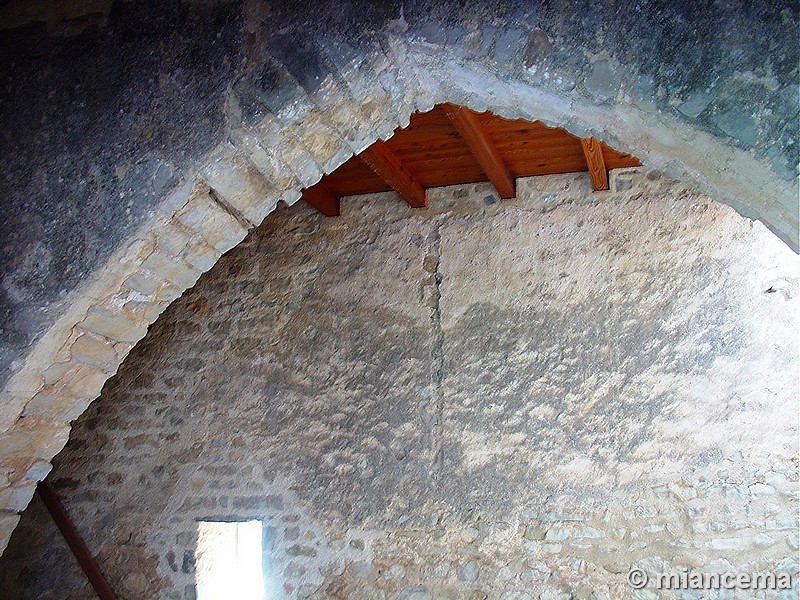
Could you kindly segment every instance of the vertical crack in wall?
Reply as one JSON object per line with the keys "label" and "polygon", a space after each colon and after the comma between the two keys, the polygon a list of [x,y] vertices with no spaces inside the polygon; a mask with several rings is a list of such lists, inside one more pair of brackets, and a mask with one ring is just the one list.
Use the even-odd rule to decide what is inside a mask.
{"label": "vertical crack in wall", "polygon": [[431,385],[430,415],[431,419],[429,442],[429,447],[432,459],[430,473],[434,480],[438,481],[442,473],[444,460],[443,439],[443,415],[444,411],[443,384],[443,356],[444,334],[441,323],[441,314],[440,309],[442,276],[439,269],[440,265],[441,249],[440,222],[437,218],[433,230],[428,237],[428,249],[423,266],[431,275],[430,319],[433,332],[433,343],[431,349],[430,371]]}

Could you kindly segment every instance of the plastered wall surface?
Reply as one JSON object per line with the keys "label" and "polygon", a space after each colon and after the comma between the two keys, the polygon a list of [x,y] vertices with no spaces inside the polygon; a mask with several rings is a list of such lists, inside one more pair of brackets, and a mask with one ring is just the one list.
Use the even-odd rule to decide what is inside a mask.
{"label": "plastered wall surface", "polygon": [[[800,280],[798,257],[762,226],[652,170],[612,172],[612,192],[593,193],[585,173],[519,180],[517,201],[499,202],[487,184],[431,190],[428,210],[409,209],[391,193],[344,200],[342,218],[322,218],[306,206],[281,207],[164,313],[75,426],[50,478],[121,599],[194,599],[198,519],[260,519],[265,526],[266,583],[274,598],[427,600],[698,597],[630,588],[625,576],[633,565],[651,574],[679,570],[787,573],[795,577],[794,588],[764,597],[796,598],[798,567],[798,328]],[[37,498],[25,512],[0,565],[3,598],[91,599],[90,590]]]}

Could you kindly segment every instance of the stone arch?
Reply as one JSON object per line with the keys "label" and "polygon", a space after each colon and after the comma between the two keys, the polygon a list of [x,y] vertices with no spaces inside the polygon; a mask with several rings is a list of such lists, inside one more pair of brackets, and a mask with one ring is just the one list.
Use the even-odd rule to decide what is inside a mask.
{"label": "stone arch", "polygon": [[[226,138],[184,172],[181,184],[156,203],[134,231],[128,232],[100,268],[93,269],[69,295],[58,318],[49,325],[6,384],[0,423],[0,462],[8,478],[0,492],[0,543],[4,545],[38,482],[47,474],[50,460],[62,448],[69,435],[70,423],[85,409],[160,313],[276,207],[277,202],[296,203],[302,190],[376,140],[407,124],[411,112],[430,109],[439,102],[450,102],[512,118],[538,119],[582,136],[590,135],[640,157],[645,165],[660,169],[729,204],[745,216],[761,219],[795,249],[798,229],[796,177],[780,177],[767,154],[781,131],[791,131],[792,116],[774,125],[764,120],[763,134],[751,134],[759,124],[747,117],[716,133],[683,117],[708,100],[688,95],[680,116],[659,96],[654,77],[622,58],[588,45],[575,65],[554,50],[554,30],[524,24],[509,17],[497,26],[470,29],[434,16],[416,23],[401,10],[379,20],[367,42],[349,43],[314,30],[315,40],[308,44],[264,31],[263,18],[254,6],[244,7],[242,32],[259,51],[246,52],[243,66],[224,97],[227,131]],[[758,98],[754,113],[767,108],[771,94]],[[759,85],[784,90],[783,82]]]}
{"label": "stone arch", "polygon": [[[388,193],[346,198],[340,219],[326,219],[309,206],[281,207],[162,314],[74,427],[47,480],[61,497],[115,592],[129,598],[180,597],[202,583],[200,520],[259,520],[268,543],[262,579],[279,597],[346,598],[406,598],[412,589],[436,598],[464,598],[477,588],[495,600],[507,592],[538,594],[589,585],[600,598],[624,598],[627,564],[654,555],[673,565],[681,559],[686,538],[703,564],[725,557],[739,573],[792,567],[795,438],[793,390],[798,380],[785,361],[798,359],[789,333],[798,323],[797,258],[763,228],[653,170],[612,171],[615,191],[593,194],[586,173],[519,179],[519,199],[501,203],[487,182],[430,190],[428,211],[414,211]],[[54,593],[79,595],[87,586],[39,500],[34,497],[0,562],[0,587],[19,600]]]}

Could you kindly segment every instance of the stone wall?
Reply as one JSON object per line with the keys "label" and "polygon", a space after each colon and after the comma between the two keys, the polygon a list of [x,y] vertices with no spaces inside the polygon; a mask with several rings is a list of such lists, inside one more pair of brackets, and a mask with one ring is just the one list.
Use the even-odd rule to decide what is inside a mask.
{"label": "stone wall", "polygon": [[577,3],[484,2],[318,3],[311,12],[305,3],[288,2],[273,6],[258,1],[180,2],[80,0],[70,3],[14,0],[0,4],[3,165],[0,175],[2,205],[0,313],[0,549],[69,434],[70,422],[96,398],[103,384],[163,310],[282,201],[294,203],[303,189],[379,138],[386,138],[414,112],[446,101],[515,118],[540,119],[581,136],[592,135],[628,152],[767,225],[797,249],[798,19],[796,9],[776,2],[724,2],[698,10],[685,3],[629,2]]}
{"label": "stone wall", "polygon": [[[164,313],[76,425],[50,477],[121,599],[194,599],[198,519],[260,519],[264,522],[268,555],[267,580],[274,598],[511,600],[632,597],[625,573],[635,564],[652,573],[688,568],[707,571],[782,572],[795,576],[795,588],[775,597],[796,598],[798,570],[798,320],[800,313],[800,259],[763,227],[676,183],[657,171],[631,170],[612,173],[612,191],[593,193],[586,173],[519,180],[519,200],[500,203],[487,184],[431,190],[428,210],[411,210],[390,193],[343,200],[343,217],[324,219],[306,206],[281,207]],[[91,599],[87,585],[37,499],[31,504],[0,563],[0,595],[7,599]],[[633,598],[658,598],[648,589]]]}

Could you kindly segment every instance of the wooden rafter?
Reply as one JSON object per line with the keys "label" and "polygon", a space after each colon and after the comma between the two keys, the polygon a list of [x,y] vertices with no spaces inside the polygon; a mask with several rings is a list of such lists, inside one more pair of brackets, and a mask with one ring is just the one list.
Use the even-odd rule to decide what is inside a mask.
{"label": "wooden rafter", "polygon": [[401,162],[384,141],[378,140],[358,156],[404,200],[412,207],[417,208],[426,207],[427,203],[423,186],[404,168]]}
{"label": "wooden rafter", "polygon": [[499,197],[512,197],[516,178],[586,171],[591,168],[593,187],[598,190],[608,187],[609,170],[639,166],[639,161],[633,156],[619,152],[594,139],[581,140],[562,129],[548,127],[542,122],[505,119],[488,113],[480,114],[452,105],[442,104],[428,112],[412,114],[408,127],[396,130],[392,138],[357,156],[353,156],[319,183],[304,192],[304,199],[326,215],[338,215],[338,199],[347,196],[383,192],[394,189],[413,206],[425,206],[425,189],[489,181],[496,187]]}
{"label": "wooden rafter", "polygon": [[313,186],[304,190],[302,199],[326,216],[340,216],[340,199],[334,194],[321,182]]}
{"label": "wooden rafter", "polygon": [[95,561],[77,529],[49,483],[42,481],[37,484],[38,493],[44,504],[74,555],[100,600],[115,600],[114,594]]}
{"label": "wooden rafter", "polygon": [[446,104],[443,109],[469,148],[472,154],[488,177],[502,199],[507,199],[516,197],[515,183],[507,167],[488,140],[473,112],[463,107]]}
{"label": "wooden rafter", "polygon": [[609,189],[607,170],[603,156],[602,147],[602,143],[594,138],[590,137],[581,139],[581,144],[594,190],[597,191]]}

